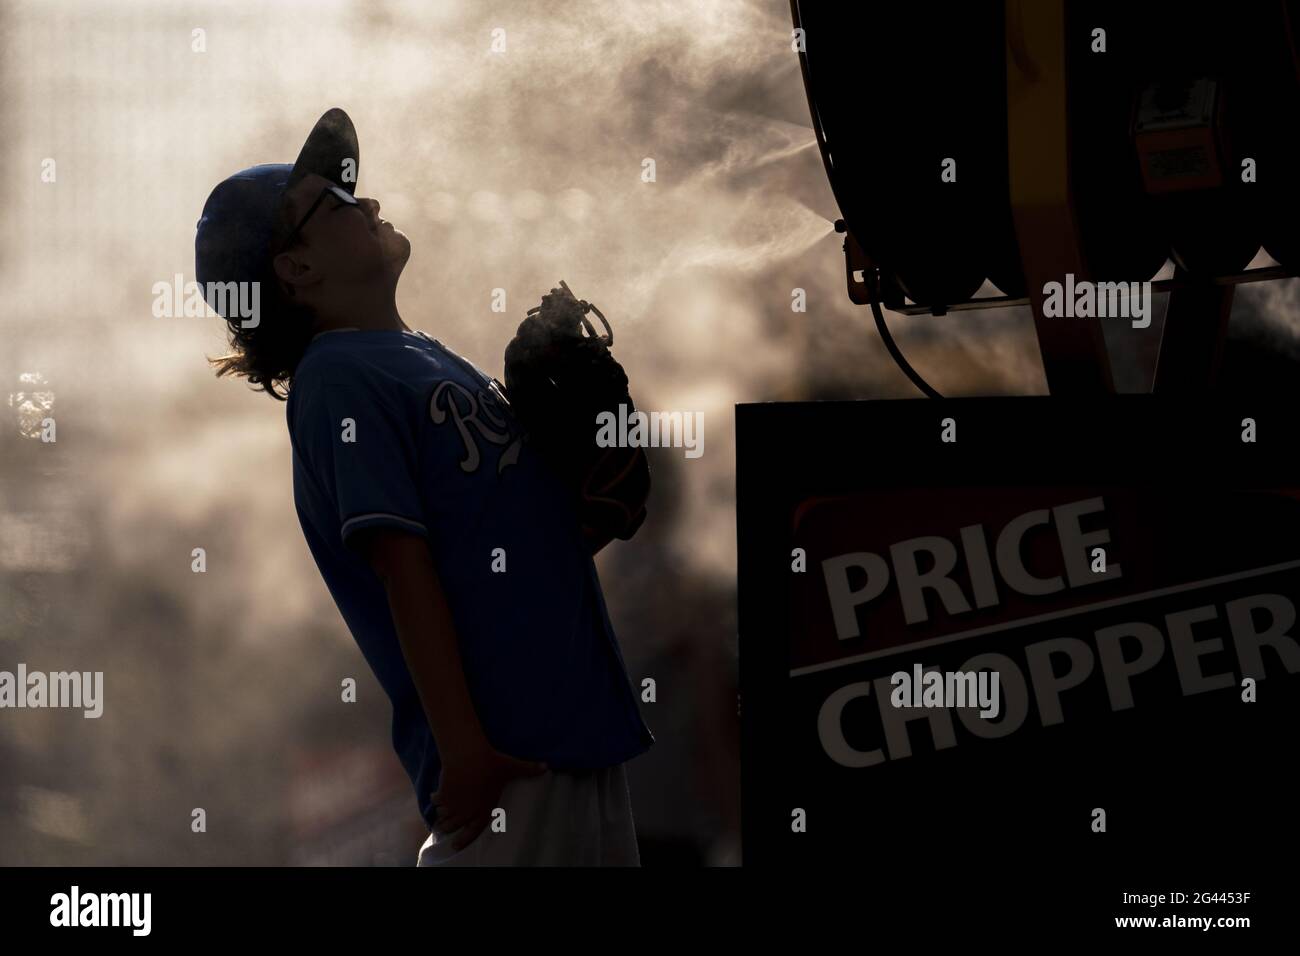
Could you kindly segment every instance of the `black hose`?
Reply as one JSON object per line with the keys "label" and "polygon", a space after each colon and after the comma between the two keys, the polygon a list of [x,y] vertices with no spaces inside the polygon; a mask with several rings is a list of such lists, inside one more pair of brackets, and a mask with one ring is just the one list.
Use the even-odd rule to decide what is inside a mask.
{"label": "black hose", "polygon": [[925,381],[905,359],[891,335],[885,322],[883,312],[874,294],[869,297],[878,331],[889,353],[896,363],[918,389],[928,397],[933,398],[943,398],[940,394]]}

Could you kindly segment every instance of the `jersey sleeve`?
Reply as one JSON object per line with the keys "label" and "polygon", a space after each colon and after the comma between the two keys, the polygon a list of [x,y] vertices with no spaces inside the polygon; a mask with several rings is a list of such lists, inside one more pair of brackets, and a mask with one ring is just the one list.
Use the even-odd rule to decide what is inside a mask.
{"label": "jersey sleeve", "polygon": [[353,373],[342,371],[325,376],[316,375],[308,382],[296,382],[295,439],[307,470],[337,507],[341,539],[346,546],[360,530],[385,526],[428,538],[419,491],[415,432],[398,398]]}

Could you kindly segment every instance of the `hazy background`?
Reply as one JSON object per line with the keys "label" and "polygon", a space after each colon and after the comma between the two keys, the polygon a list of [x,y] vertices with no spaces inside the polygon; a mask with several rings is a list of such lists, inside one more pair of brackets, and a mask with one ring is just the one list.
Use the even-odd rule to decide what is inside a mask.
{"label": "hazy background", "polygon": [[[322,585],[293,514],[284,406],[210,373],[203,359],[225,347],[218,319],[152,317],[153,283],[193,279],[194,224],[213,185],[255,162],[291,162],[316,118],[333,105],[348,109],[361,135],[359,195],[374,196],[414,246],[398,295],[402,315],[493,373],[522,314],[561,278],[610,318],[638,407],[705,412],[705,456],[687,461],[679,450],[656,450],[650,519],[633,542],[611,546],[597,561],[632,679],[657,678],[660,700],[641,708],[659,743],[628,769],[646,865],[739,863],[732,405],[746,400],[915,397],[879,342],[867,311],[847,301],[840,239],[781,0],[647,0],[205,3],[0,1],[0,155],[7,184],[0,211],[0,669],[105,671],[105,713],[95,721],[68,710],[0,710],[0,864],[413,863],[423,832],[409,785],[389,745],[389,708]],[[944,395],[1043,393],[1045,385],[1027,309],[890,319],[911,363]],[[1239,292],[1232,347],[1298,355],[1293,282]],[[1148,331],[1108,328],[1124,390],[1147,389],[1164,306]],[[871,462],[870,436],[851,436],[843,452]],[[46,413],[58,421],[55,445],[31,436]],[[360,702],[340,703],[342,678],[358,679]],[[191,810],[206,809],[208,833],[191,833]],[[807,290],[808,313],[791,312],[792,289]],[[508,313],[490,311],[495,287],[508,291]],[[190,571],[194,547],[207,549],[207,573]],[[657,182],[640,182],[644,158],[656,160]],[[57,182],[41,182],[43,159],[57,161]],[[493,29],[505,30],[506,53],[491,53]],[[206,30],[206,53],[191,50],[194,28]],[[798,436],[772,436],[798,455]]]}

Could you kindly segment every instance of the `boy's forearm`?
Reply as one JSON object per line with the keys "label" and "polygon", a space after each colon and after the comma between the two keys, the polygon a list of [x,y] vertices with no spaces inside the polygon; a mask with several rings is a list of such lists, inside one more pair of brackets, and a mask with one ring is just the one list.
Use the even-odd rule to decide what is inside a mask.
{"label": "boy's forearm", "polygon": [[439,751],[445,760],[482,745],[485,737],[466,685],[454,622],[426,544],[420,539],[417,547],[412,547],[381,573],[402,651]]}

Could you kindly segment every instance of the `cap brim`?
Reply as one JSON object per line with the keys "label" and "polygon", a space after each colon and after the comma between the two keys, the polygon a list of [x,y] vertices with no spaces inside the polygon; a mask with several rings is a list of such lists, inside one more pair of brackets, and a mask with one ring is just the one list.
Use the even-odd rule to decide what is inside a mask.
{"label": "cap brim", "polygon": [[354,194],[359,166],[359,147],[355,127],[346,112],[339,108],[332,108],[320,118],[307,138],[289,176],[288,187],[292,187],[308,174],[318,174]]}

